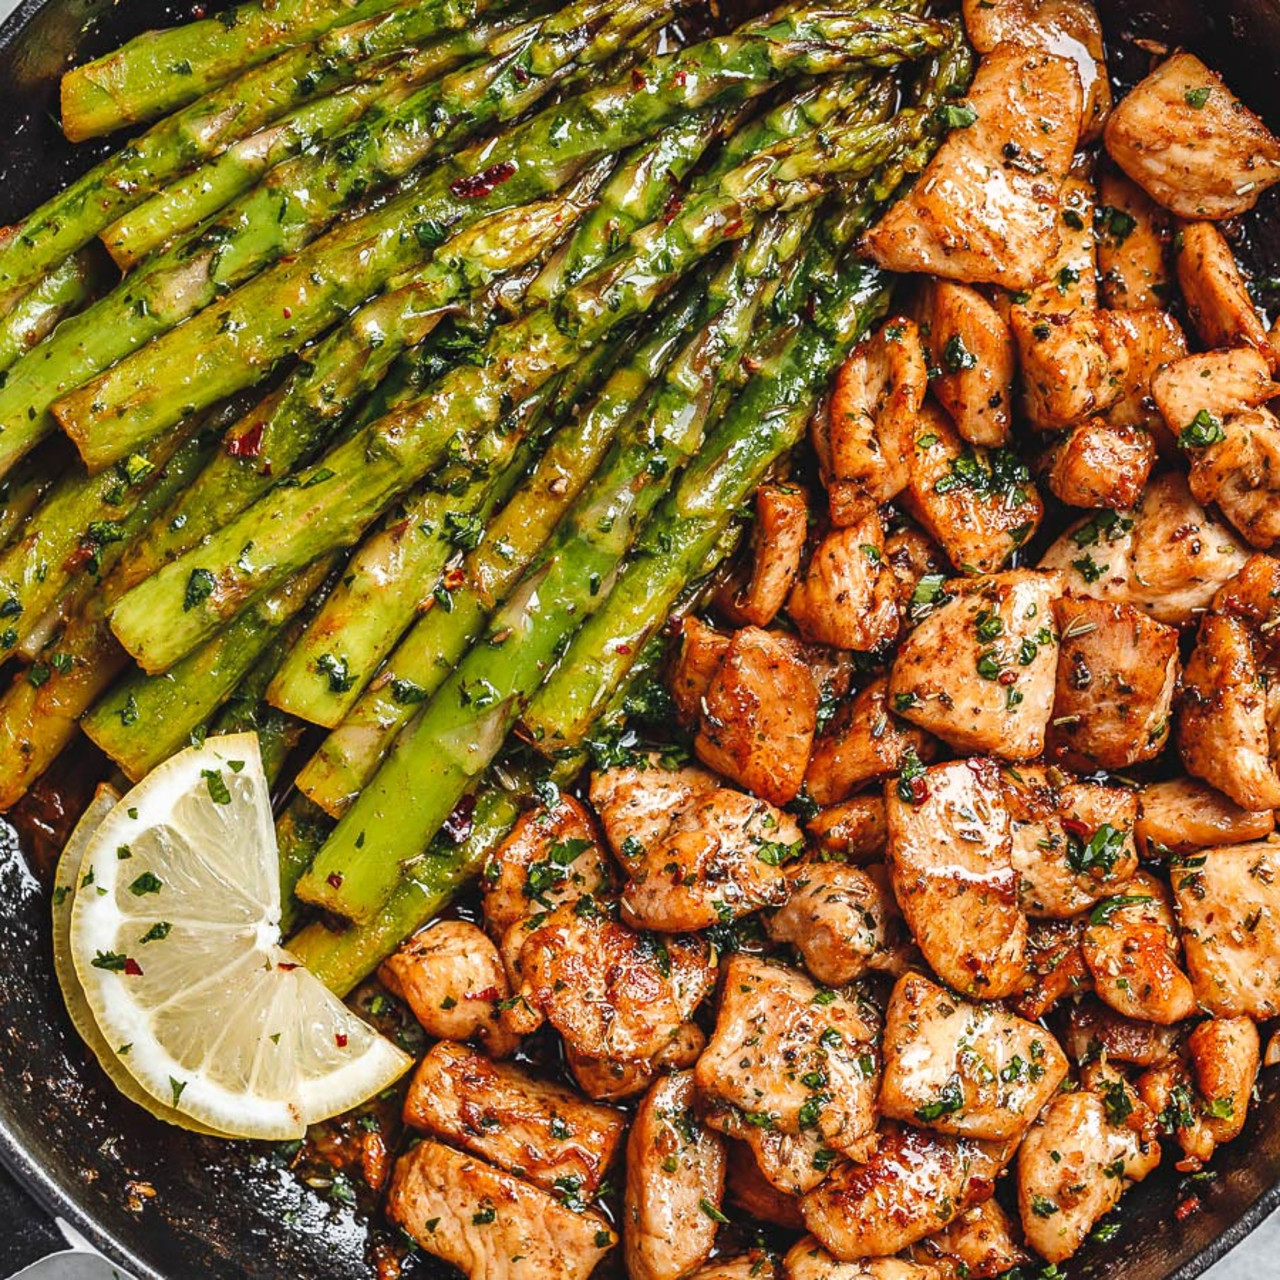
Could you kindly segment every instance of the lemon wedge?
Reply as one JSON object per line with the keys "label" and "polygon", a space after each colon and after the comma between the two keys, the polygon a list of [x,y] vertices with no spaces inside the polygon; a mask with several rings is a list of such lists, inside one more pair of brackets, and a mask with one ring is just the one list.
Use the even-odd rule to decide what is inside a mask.
{"label": "lemon wedge", "polygon": [[309,1124],[346,1111],[381,1091],[406,1071],[413,1061],[352,1012],[280,945],[280,898],[277,855],[269,792],[254,734],[214,737],[171,758],[115,803],[85,835],[73,892],[67,948],[87,1007],[108,1052],[150,1099],[183,1120],[227,1136],[278,1140],[301,1137]]}

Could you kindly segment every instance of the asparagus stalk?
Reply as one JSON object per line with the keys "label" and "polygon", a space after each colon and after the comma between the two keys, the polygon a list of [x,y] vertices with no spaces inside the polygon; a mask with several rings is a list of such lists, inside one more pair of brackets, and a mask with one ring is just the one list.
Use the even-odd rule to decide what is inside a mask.
{"label": "asparagus stalk", "polygon": [[510,592],[593,474],[623,422],[673,356],[686,331],[702,317],[707,302],[702,277],[696,277],[659,318],[652,337],[611,373],[604,386],[579,418],[568,420],[558,429],[534,471],[487,528],[482,542],[465,560],[452,587],[446,589],[400,643],[383,671],[298,774],[297,786],[328,814],[339,817],[373,774],[400,730],[410,721],[421,702],[433,694],[478,635],[492,609]]}
{"label": "asparagus stalk", "polygon": [[454,547],[470,545],[482,532],[496,501],[523,476],[530,454],[530,435],[554,389],[549,383],[512,413],[467,456],[458,458],[429,480],[425,488],[394,509],[379,532],[367,539],[347,564],[342,579],[283,664],[271,685],[269,696],[275,706],[312,723],[333,727],[362,691],[417,612],[428,603]]}
{"label": "asparagus stalk", "polygon": [[[290,50],[243,75],[156,124],[63,189],[16,226],[13,237],[0,246],[0,293],[44,274],[72,252],[86,244],[126,210],[146,201],[174,177],[303,103],[335,91],[351,81],[381,74],[389,57],[423,42],[438,32],[469,27],[475,22],[473,5],[455,0],[428,0],[423,4],[409,2],[375,20],[355,23],[333,32],[318,43]],[[424,76],[431,74],[433,51],[429,46],[419,55]],[[484,18],[478,28],[490,38],[493,34]]]}
{"label": "asparagus stalk", "polygon": [[4,548],[23,525],[28,517],[52,486],[57,478],[74,461],[64,447],[65,442],[55,440],[27,458],[11,474],[0,481],[0,548]]}
{"label": "asparagus stalk", "polygon": [[147,670],[162,670],[194,647],[248,601],[327,550],[351,544],[396,495],[421,479],[438,460],[450,437],[475,438],[500,418],[503,401],[524,399],[623,321],[645,312],[683,274],[726,240],[747,234],[766,210],[810,199],[838,175],[872,169],[913,125],[910,111],[883,125],[834,128],[812,140],[789,144],[747,163],[670,219],[638,232],[629,247],[568,294],[561,315],[536,312],[499,330],[486,348],[486,367],[457,368],[420,399],[374,423],[334,449],[300,477],[300,487],[254,505],[201,546],[179,558],[123,599],[112,614],[116,634]]}
{"label": "asparagus stalk", "polygon": [[151,573],[227,523],[288,476],[338,429],[353,407],[376,386],[401,350],[419,342],[448,306],[540,255],[581,212],[593,189],[589,176],[561,197],[492,215],[442,245],[429,263],[393,289],[365,306],[305,357],[283,386],[245,415],[229,431],[225,447],[180,498],[169,518],[148,528],[138,553]]}
{"label": "asparagus stalk", "polygon": [[[425,846],[458,800],[492,761],[509,729],[579,624],[599,606],[633,537],[678,470],[699,447],[720,353],[746,340],[758,295],[775,258],[782,220],[769,223],[726,264],[712,292],[721,307],[686,346],[661,383],[634,413],[634,429],[619,433],[598,472],[554,532],[546,548],[489,623],[486,643],[475,646],[400,737],[374,778],[349,809],[297,888],[301,898],[358,920],[366,919],[382,905],[398,883],[400,863]],[[416,777],[413,796],[402,798],[395,832],[383,832],[390,796],[410,776]],[[376,836],[370,854],[363,853],[369,832]]]}
{"label": "asparagus stalk", "polygon": [[85,305],[104,284],[104,273],[93,254],[80,252],[69,257],[23,293],[13,306],[0,320],[0,375],[46,337],[61,319]]}
{"label": "asparagus stalk", "polygon": [[85,733],[135,782],[187,743],[194,729],[210,718],[247,675],[288,622],[311,600],[334,566],[336,557],[327,555],[254,604],[207,644],[161,677],[136,673],[117,683],[80,722]]}
{"label": "asparagus stalk", "polygon": [[397,199],[341,227],[284,266],[264,271],[229,298],[168,333],[176,319],[210,300],[215,284],[235,281],[280,251],[280,228],[261,220],[229,241],[202,247],[196,260],[179,263],[178,292],[143,290],[148,317],[136,315],[140,284],[125,286],[96,316],[111,315],[117,332],[88,352],[83,324],[74,350],[64,344],[53,364],[47,359],[19,391],[0,392],[0,467],[48,427],[47,403],[93,372],[155,334],[164,335],[59,401],[56,415],[95,466],[181,419],[183,412],[228,394],[212,387],[247,386],[275,359],[325,327],[422,252],[405,227],[439,228],[474,219],[485,211],[535,199],[562,185],[582,164],[634,144],[688,108],[750,97],[789,71],[813,71],[915,55],[939,43],[945,27],[868,9],[856,14],[798,13],[721,40],[714,40],[654,61],[613,83],[556,106],[493,140],[452,156]]}
{"label": "asparagus stalk", "polygon": [[[61,85],[63,131],[74,142],[151,120],[182,107],[278,53],[281,49],[312,41],[335,29],[376,20],[399,7],[399,0],[280,0],[270,7],[248,2],[209,19],[140,35],[113,52],[65,73]],[[481,5],[459,6],[455,0],[426,0],[433,29],[462,28]]]}

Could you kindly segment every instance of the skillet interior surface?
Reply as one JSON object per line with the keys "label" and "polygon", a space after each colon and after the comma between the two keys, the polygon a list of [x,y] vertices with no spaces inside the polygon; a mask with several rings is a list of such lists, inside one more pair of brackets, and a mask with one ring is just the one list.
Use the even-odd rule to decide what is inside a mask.
{"label": "skillet interior surface", "polygon": [[[377,1274],[368,1228],[353,1209],[293,1179],[279,1150],[260,1144],[218,1142],[173,1130],[121,1100],[76,1037],[63,1011],[50,959],[48,882],[52,858],[98,761],[74,751],[59,767],[61,782],[24,807],[17,830],[0,820],[0,1157],[47,1207],[71,1221],[114,1260],[140,1277],[371,1277]],[[1280,1106],[1280,1070],[1266,1071],[1244,1135],[1215,1158],[1216,1179],[1187,1185],[1167,1158],[1160,1171],[1127,1195],[1120,1211],[1121,1231],[1107,1244],[1090,1244],[1058,1274],[1136,1280],[1189,1280],[1232,1247],[1280,1202],[1280,1127],[1269,1121]],[[26,0],[0,30],[0,226],[27,212],[111,147],[105,142],[70,148],[56,125],[56,82],[68,59],[97,53],[142,30],[191,17],[202,7],[151,0]],[[1141,75],[1147,56],[1128,39],[1134,34],[1193,47],[1277,127],[1280,110],[1280,0],[1145,0],[1102,0],[1114,71]],[[1280,198],[1253,219],[1248,246],[1256,272],[1280,276]],[[440,1269],[420,1261],[407,1267],[405,1276],[439,1277]],[[1193,1195],[1200,1201],[1197,1212],[1177,1212]]]}

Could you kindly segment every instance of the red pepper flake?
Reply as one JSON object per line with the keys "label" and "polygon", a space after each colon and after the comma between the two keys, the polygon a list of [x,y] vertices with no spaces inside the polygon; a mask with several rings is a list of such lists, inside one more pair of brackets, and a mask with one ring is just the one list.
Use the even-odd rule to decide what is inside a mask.
{"label": "red pepper flake", "polygon": [[143,976],[143,970],[136,960],[128,956],[125,961],[123,973],[128,976]]}
{"label": "red pepper flake", "polygon": [[632,71],[632,79],[633,89],[640,90],[647,88],[647,80],[644,73],[637,69]]}
{"label": "red pepper flake", "polygon": [[616,645],[615,650],[618,654],[626,656],[632,654],[632,646],[624,642],[621,642]]}
{"label": "red pepper flake", "polygon": [[926,782],[923,777],[917,777],[909,780],[913,806],[918,806],[927,800],[929,794]]}
{"label": "red pepper flake", "polygon": [[512,162],[504,161],[489,167],[474,175],[456,180],[450,187],[451,193],[456,197],[462,199],[484,198],[491,194],[496,188],[510,179],[516,173],[516,167]]}
{"label": "red pepper flake", "polygon": [[727,223],[724,229],[724,233],[727,238],[735,238],[741,235],[745,229],[744,221],[740,218],[736,218]]}
{"label": "red pepper flake", "polygon": [[464,570],[460,566],[446,572],[443,579],[443,584],[448,591],[456,590],[462,587],[466,580],[466,575]]}
{"label": "red pepper flake", "polygon": [[464,994],[464,1000],[471,1001],[479,1001],[492,1002],[496,1001],[500,998],[500,994],[496,986],[490,986],[478,991],[470,991]]}
{"label": "red pepper flake", "polygon": [[1181,1222],[1192,1216],[1203,1208],[1202,1202],[1198,1196],[1193,1194],[1179,1203],[1175,1210],[1175,1220]]}
{"label": "red pepper flake", "polygon": [[678,192],[673,192],[669,197],[665,205],[661,216],[664,224],[670,224],[684,207],[684,200]]}
{"label": "red pepper flake", "polygon": [[338,1048],[345,1048],[348,1044],[348,1035],[345,1033],[335,1033],[335,1042]]}
{"label": "red pepper flake", "polygon": [[259,421],[242,433],[228,438],[225,444],[226,453],[233,457],[255,459],[260,455],[265,426],[265,422]]}
{"label": "red pepper flake", "polygon": [[282,308],[283,319],[291,319],[292,315],[291,307],[286,306]]}
{"label": "red pepper flake", "polygon": [[1006,669],[1000,673],[997,679],[997,683],[1004,688],[1010,686],[1017,682],[1018,677],[1017,672],[1011,669]]}
{"label": "red pepper flake", "polygon": [[473,817],[476,803],[474,795],[466,795],[461,798],[444,823],[442,828],[446,835],[456,844],[460,844],[470,836],[474,827]]}
{"label": "red pepper flake", "polygon": [[340,889],[343,883],[343,877],[341,873],[334,872],[327,875],[327,883],[335,890]]}
{"label": "red pepper flake", "polygon": [[301,967],[298,963],[288,962],[278,962],[277,968],[282,971],[287,972],[293,971]]}
{"label": "red pepper flake", "polygon": [[201,20],[207,16],[207,10],[204,4],[193,4],[190,10],[190,13],[193,20]]}
{"label": "red pepper flake", "polygon": [[1067,833],[1080,840],[1086,842],[1092,838],[1094,831],[1085,823],[1079,819],[1071,817],[1062,818],[1062,826]]}

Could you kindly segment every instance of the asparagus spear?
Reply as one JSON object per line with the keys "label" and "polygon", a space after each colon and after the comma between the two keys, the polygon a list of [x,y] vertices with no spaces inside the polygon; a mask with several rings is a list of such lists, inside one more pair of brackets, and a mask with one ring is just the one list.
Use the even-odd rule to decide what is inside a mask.
{"label": "asparagus spear", "polygon": [[160,678],[136,672],[118,683],[80,722],[84,732],[135,782],[187,743],[192,732],[217,711],[263,655],[284,626],[313,598],[334,566],[336,557],[326,556],[256,602],[212,640]]}
{"label": "asparagus spear", "polygon": [[[820,70],[917,54],[939,43],[945,27],[868,9],[855,14],[797,13],[733,37],[705,42],[547,110],[485,144],[452,156],[400,197],[334,231],[282,268],[272,268],[177,330],[170,331],[58,402],[57,416],[94,466],[179,420],[185,409],[213,401],[213,386],[243,386],[259,377],[268,363],[315,333],[412,261],[416,243],[403,235],[405,227],[445,227],[474,219],[487,209],[526,202],[559,187],[583,164],[645,138],[682,110],[759,93],[787,70]],[[101,364],[109,347],[113,359],[209,298],[213,282],[241,278],[252,262],[261,265],[260,243],[275,254],[281,237],[276,227],[255,224],[251,232],[202,250],[198,261],[183,264],[177,298],[145,291],[149,316],[137,316],[137,286],[126,287],[96,318],[110,313],[119,332],[87,352],[83,325],[77,346],[40,365],[20,392],[0,392],[0,467],[49,426],[43,407]]]}
{"label": "asparagus spear", "polygon": [[[607,597],[610,582],[637,529],[700,442],[721,352],[745,341],[759,294],[773,264],[783,221],[770,222],[726,264],[712,292],[722,309],[689,341],[658,387],[633,414],[634,427],[619,434],[598,472],[556,528],[546,548],[488,624],[487,642],[473,647],[414,722],[401,733],[383,765],[340,822],[297,889],[301,898],[361,921],[378,909],[396,885],[400,862],[426,845],[459,799],[491,761],[521,709],[543,679],[577,626]],[[396,832],[382,835],[389,797],[409,775],[415,778],[414,795],[401,798]],[[370,830],[377,834],[376,848],[362,852]]]}
{"label": "asparagus spear", "polygon": [[433,605],[405,636],[374,683],[298,774],[297,786],[327,813],[338,817],[372,775],[399,732],[426,698],[434,693],[480,631],[490,612],[511,590],[593,474],[622,423],[672,357],[688,328],[697,322],[706,304],[704,281],[696,276],[659,319],[649,340],[618,365],[582,416],[560,426],[532,474],[485,530],[484,539],[455,574],[456,584],[442,591]]}
{"label": "asparagus spear", "polygon": [[[44,274],[72,252],[86,244],[119,215],[156,194],[168,180],[303,103],[332,92],[351,81],[380,75],[390,57],[425,41],[438,31],[475,26],[486,44],[496,33],[498,20],[471,18],[471,5],[459,9],[456,0],[430,0],[420,5],[410,0],[378,19],[356,23],[333,32],[316,44],[291,49],[157,123],[48,200],[15,227],[13,236],[0,247],[0,293]],[[438,49],[453,58],[457,34],[414,55],[423,76],[431,75]]]}
{"label": "asparagus spear", "polygon": [[[62,121],[67,138],[77,141],[150,120],[189,104],[203,94],[271,58],[283,48],[309,43],[333,29],[376,20],[399,7],[399,0],[280,0],[270,7],[248,2],[205,20],[140,35],[117,50],[65,73],[61,83]],[[461,29],[483,5],[455,0],[425,0],[433,29]]]}
{"label": "asparagus spear", "polygon": [[397,494],[422,478],[439,458],[451,436],[477,437],[498,419],[504,398],[520,399],[532,393],[620,323],[643,312],[687,270],[728,239],[748,233],[764,211],[812,197],[840,174],[872,169],[916,123],[906,111],[884,125],[833,128],[816,139],[789,144],[744,165],[670,219],[639,231],[629,247],[566,296],[564,314],[534,313],[499,330],[486,348],[486,366],[455,369],[420,399],[374,423],[334,449],[300,477],[300,487],[253,506],[198,548],[179,558],[119,602],[112,619],[116,633],[147,670],[161,670],[187,652],[249,600],[328,549],[350,544]]}
{"label": "asparagus spear", "polygon": [[418,342],[449,305],[541,254],[581,211],[594,189],[589,175],[560,197],[492,215],[442,245],[427,265],[360,310],[305,357],[284,385],[247,413],[228,431],[227,444],[182,496],[169,516],[146,530],[139,553],[152,572],[221,527],[287,476],[337,430],[352,407],[368,394],[403,348]]}
{"label": "asparagus spear", "polygon": [[69,257],[23,293],[13,306],[0,320],[0,375],[49,334],[61,319],[77,310],[90,300],[103,284],[105,275],[94,255],[87,252],[79,252]]}
{"label": "asparagus spear", "polygon": [[65,451],[65,441],[53,440],[25,459],[22,464],[0,482],[0,549],[7,545],[52,486],[56,479],[75,459]]}

